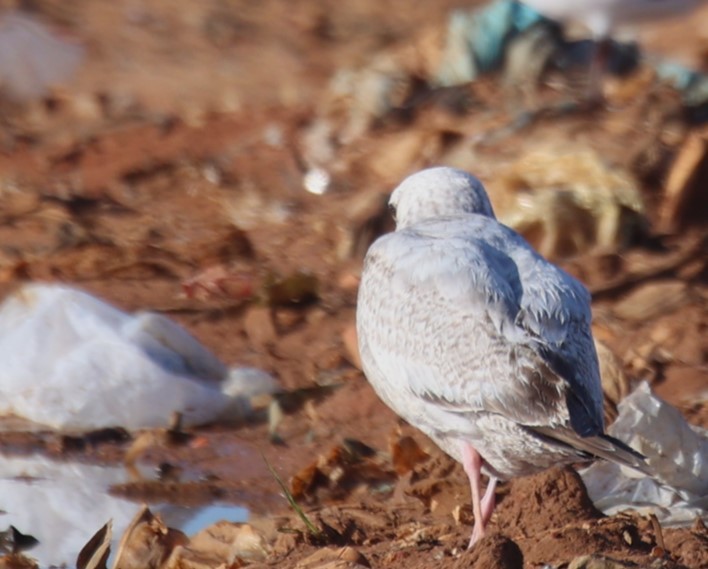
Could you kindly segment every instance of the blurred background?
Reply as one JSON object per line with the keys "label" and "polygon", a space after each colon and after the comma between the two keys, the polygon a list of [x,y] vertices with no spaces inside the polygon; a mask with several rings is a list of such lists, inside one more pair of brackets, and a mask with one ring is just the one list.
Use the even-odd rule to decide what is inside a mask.
{"label": "blurred background", "polygon": [[[594,333],[600,344],[609,415],[640,378],[697,424],[708,426],[708,49],[708,4],[676,18],[617,28],[597,74],[594,43],[580,21],[560,25],[514,2],[366,0],[171,0],[94,2],[89,0],[1,0],[0,5],[0,293],[3,297],[26,281],[73,283],[127,310],[154,310],[177,320],[225,362],[252,366],[272,373],[284,390],[343,384],[315,413],[320,432],[365,437],[384,446],[391,420],[368,391],[359,367],[354,326],[355,299],[363,254],[374,239],[393,227],[386,208],[386,196],[406,175],[426,166],[444,164],[472,171],[485,183],[499,218],[525,235],[541,252],[581,279],[594,295]],[[305,444],[277,454],[287,473],[318,450]],[[283,418],[281,435],[286,438],[316,419],[311,415]]]}

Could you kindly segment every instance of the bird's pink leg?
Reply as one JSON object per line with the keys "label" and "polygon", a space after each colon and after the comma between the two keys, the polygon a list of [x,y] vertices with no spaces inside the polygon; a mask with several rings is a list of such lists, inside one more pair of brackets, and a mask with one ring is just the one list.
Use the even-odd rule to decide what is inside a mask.
{"label": "bird's pink leg", "polygon": [[470,483],[474,520],[473,532],[468,546],[468,550],[483,537],[485,532],[485,526],[489,518],[494,507],[494,487],[496,484],[496,479],[491,479],[483,500],[484,504],[480,498],[480,479],[481,475],[482,459],[478,452],[467,442],[461,442],[462,464]]}
{"label": "bird's pink leg", "polygon": [[498,480],[496,477],[490,477],[490,479],[481,502],[481,511],[483,523],[486,525],[490,518],[494,510],[496,504],[495,495],[495,490]]}

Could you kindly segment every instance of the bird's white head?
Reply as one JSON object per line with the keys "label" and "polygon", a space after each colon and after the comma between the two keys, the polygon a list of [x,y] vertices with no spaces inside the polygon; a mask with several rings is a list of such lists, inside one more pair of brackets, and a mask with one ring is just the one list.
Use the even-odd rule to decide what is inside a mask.
{"label": "bird's white head", "polygon": [[393,192],[388,203],[394,211],[397,229],[405,228],[421,221],[442,216],[465,214],[477,214],[495,218],[493,210],[484,186],[476,177],[464,171],[448,167],[435,167],[420,171],[407,177]]}

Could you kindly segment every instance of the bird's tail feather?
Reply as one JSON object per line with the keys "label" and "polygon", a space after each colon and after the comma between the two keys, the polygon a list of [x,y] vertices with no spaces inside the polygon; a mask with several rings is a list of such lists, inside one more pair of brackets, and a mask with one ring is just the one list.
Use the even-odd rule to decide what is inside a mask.
{"label": "bird's tail feather", "polygon": [[582,437],[569,428],[547,427],[535,427],[527,427],[530,432],[542,438],[546,441],[575,449],[582,455],[600,458],[622,465],[630,467],[649,476],[654,475],[644,456],[620,440],[604,433],[596,436]]}

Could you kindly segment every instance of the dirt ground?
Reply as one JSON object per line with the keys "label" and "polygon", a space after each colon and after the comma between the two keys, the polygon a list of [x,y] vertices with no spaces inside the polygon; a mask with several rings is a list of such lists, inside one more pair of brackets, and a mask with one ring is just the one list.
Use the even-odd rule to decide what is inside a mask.
{"label": "dirt ground", "polygon": [[[583,146],[638,179],[649,225],[626,244],[556,257],[559,264],[583,280],[594,295],[595,335],[609,346],[630,380],[647,379],[658,394],[679,407],[692,423],[708,428],[708,209],[698,193],[708,185],[708,134],[700,110],[686,108],[674,90],[651,83],[644,73],[613,81],[606,105],[583,112],[542,114],[521,129],[505,130],[519,106],[496,75],[458,88],[433,91],[422,86],[427,64],[437,56],[448,10],[475,2],[368,0],[154,2],[75,0],[1,3],[7,8],[20,4],[86,51],[75,77],[62,88],[34,101],[2,100],[0,112],[0,293],[3,297],[26,280],[73,283],[127,310],[154,310],[177,320],[226,363],[253,366],[272,372],[286,392],[315,387],[287,408],[274,442],[263,419],[241,426],[206,426],[193,431],[200,445],[154,446],[139,459],[148,464],[170,463],[191,474],[188,480],[139,480],[113,489],[131,499],[200,503],[224,499],[250,507],[259,546],[235,560],[213,554],[184,567],[497,567],[565,567],[580,555],[604,556],[624,565],[577,563],[572,567],[708,567],[708,530],[698,521],[690,528],[660,530],[650,519],[629,513],[605,517],[593,507],[576,472],[569,468],[502,484],[490,536],[472,551],[464,550],[471,530],[468,488],[462,469],[380,403],[359,370],[353,333],[357,281],[366,245],[391,226],[381,199],[407,173],[430,164],[451,163],[474,171],[503,202],[497,174],[529,149],[546,144]],[[332,97],[330,81],[336,70],[364,68],[381,53],[400,54],[408,76],[406,103],[369,122],[336,147],[337,160],[320,160],[315,128],[325,117],[343,129],[356,100]],[[118,464],[137,435],[111,431],[86,436],[8,431],[0,436],[2,452],[40,451],[62,458]],[[708,9],[664,30],[646,29],[646,49],[708,71]],[[290,487],[318,531],[309,531],[289,507],[260,453]],[[305,176],[315,167],[330,168],[331,182],[322,196],[305,190]],[[546,84],[520,106],[564,101],[569,94]],[[686,204],[671,209],[670,176],[688,196]],[[677,166],[680,157],[690,164],[693,146],[704,144],[696,166]],[[249,459],[219,452],[236,441]],[[413,64],[404,52],[417,45]]]}

